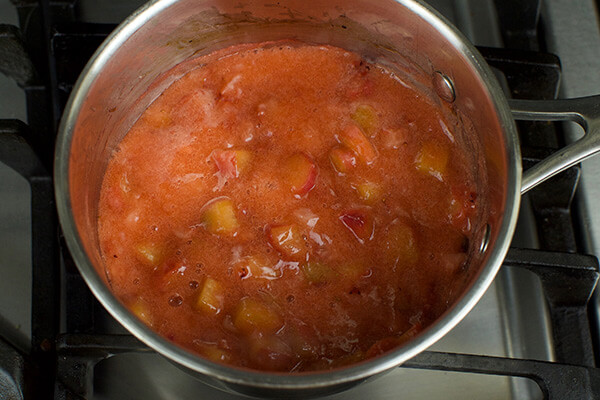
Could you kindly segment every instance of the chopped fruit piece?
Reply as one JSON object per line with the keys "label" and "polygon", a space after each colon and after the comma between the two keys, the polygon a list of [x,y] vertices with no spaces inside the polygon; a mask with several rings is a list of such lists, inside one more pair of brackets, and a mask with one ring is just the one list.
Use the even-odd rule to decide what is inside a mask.
{"label": "chopped fruit piece", "polygon": [[346,173],[352,169],[356,164],[356,157],[354,153],[349,149],[345,146],[336,146],[330,151],[329,156],[330,160],[336,171],[342,174]]}
{"label": "chopped fruit piece", "polygon": [[271,226],[268,231],[270,243],[276,249],[285,256],[294,259],[302,259],[307,251],[307,246],[300,229],[296,224],[292,224],[288,225]]}
{"label": "chopped fruit piece", "polygon": [[324,284],[333,280],[336,276],[336,272],[331,268],[325,264],[318,262],[310,261],[305,264],[301,264],[301,269],[306,279],[310,284],[319,285]]}
{"label": "chopped fruit piece", "polygon": [[214,234],[233,234],[239,226],[232,201],[229,198],[221,197],[210,201],[203,207],[202,218],[202,224],[207,231]]}
{"label": "chopped fruit piece", "polygon": [[283,324],[281,317],[270,307],[259,301],[249,297],[244,297],[239,303],[233,318],[233,325],[240,331],[247,334],[257,331],[264,333],[273,333],[279,330]]}
{"label": "chopped fruit piece", "polygon": [[286,183],[289,185],[290,189],[295,195],[302,196],[308,193],[315,185],[318,173],[317,166],[310,157],[303,153],[296,153],[287,159],[283,167],[284,169],[283,175]]}
{"label": "chopped fruit piece", "polygon": [[146,264],[151,266],[156,267],[161,264],[165,257],[165,250],[163,246],[152,243],[142,243],[136,246],[136,252],[135,254],[138,260]]}
{"label": "chopped fruit piece", "polygon": [[187,261],[178,257],[174,256],[166,259],[162,264],[161,270],[163,271],[164,275],[162,279],[163,285],[164,288],[176,287],[181,281],[185,279],[185,272],[187,269]]}
{"label": "chopped fruit piece", "polygon": [[169,111],[163,110],[153,111],[147,110],[144,115],[145,121],[151,126],[155,128],[162,128],[168,126],[172,121]]}
{"label": "chopped fruit piece", "polygon": [[347,354],[336,359],[331,363],[330,368],[337,368],[357,363],[365,358],[365,354],[362,350],[358,350],[353,353]]}
{"label": "chopped fruit piece", "polygon": [[318,222],[320,218],[317,214],[314,213],[311,209],[307,208],[301,208],[294,211],[294,216],[304,225],[310,228],[314,228]]}
{"label": "chopped fruit piece", "polygon": [[346,263],[340,268],[340,272],[344,278],[354,283],[360,278],[364,276],[368,276],[367,268],[361,262],[355,261],[351,261]]}
{"label": "chopped fruit piece", "polygon": [[339,217],[340,221],[347,227],[361,244],[372,239],[374,234],[374,222],[370,213],[365,210],[356,209],[358,210],[351,210],[343,214]]}
{"label": "chopped fruit piece", "polygon": [[371,205],[375,203],[381,199],[382,193],[382,188],[379,184],[372,182],[364,182],[356,185],[356,190],[359,196],[359,198],[367,204]]}
{"label": "chopped fruit piece", "polygon": [[308,325],[302,324],[295,325],[291,324],[286,324],[286,329],[282,334],[285,341],[290,347],[294,353],[300,356],[304,361],[318,358],[320,345],[317,335]]}
{"label": "chopped fruit piece", "polygon": [[196,347],[199,349],[199,353],[203,356],[211,361],[216,362],[230,363],[232,359],[232,356],[230,351],[220,348],[215,345],[199,343],[195,342]]}
{"label": "chopped fruit piece", "polygon": [[369,105],[359,105],[351,116],[352,120],[354,120],[364,132],[370,135],[375,131],[378,124],[378,117],[374,108]]}
{"label": "chopped fruit piece", "polygon": [[248,256],[244,257],[235,264],[235,267],[238,273],[238,276],[242,279],[254,278],[255,279],[266,279],[270,280],[279,278],[281,274],[279,272],[272,268],[273,266],[266,257],[259,255],[255,256]]}
{"label": "chopped fruit piece", "polygon": [[395,129],[383,129],[380,136],[384,148],[389,149],[397,149],[404,145],[408,144],[407,140],[409,135],[407,128],[397,128]]}
{"label": "chopped fruit piece", "polygon": [[232,178],[239,177],[240,175],[249,165],[251,157],[251,153],[246,150],[214,150],[211,155],[219,171],[224,178]]}
{"label": "chopped fruit piece", "polygon": [[152,320],[151,316],[149,312],[149,307],[145,301],[140,298],[137,298],[134,303],[130,305],[129,309],[142,321],[148,325],[152,327]]}
{"label": "chopped fruit piece", "polygon": [[214,314],[218,314],[223,310],[224,296],[224,291],[221,283],[209,277],[207,277],[204,282],[196,303],[196,308],[204,312]]}
{"label": "chopped fruit piece", "polygon": [[289,371],[297,362],[289,345],[276,336],[266,336],[254,334],[248,337],[249,347],[248,351],[252,362],[266,370],[283,371]]}
{"label": "chopped fruit piece", "polygon": [[424,173],[427,173],[437,178],[438,180],[443,181],[444,175],[446,173],[449,157],[449,148],[433,142],[425,142],[422,147],[416,158],[416,165],[418,170]]}
{"label": "chopped fruit piece", "polygon": [[373,163],[377,157],[377,153],[374,147],[369,140],[363,133],[358,126],[351,123],[343,132],[340,136],[340,141],[356,154],[361,161],[368,165]]}
{"label": "chopped fruit piece", "polygon": [[392,261],[405,266],[414,266],[418,260],[419,254],[414,233],[410,226],[397,220],[387,227],[385,239],[383,242],[385,251]]}

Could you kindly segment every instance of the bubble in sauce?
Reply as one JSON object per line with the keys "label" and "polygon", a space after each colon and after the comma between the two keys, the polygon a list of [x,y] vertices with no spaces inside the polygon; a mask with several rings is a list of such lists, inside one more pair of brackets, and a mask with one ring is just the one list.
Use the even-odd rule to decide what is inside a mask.
{"label": "bubble in sauce", "polygon": [[178,307],[182,304],[183,300],[183,299],[179,294],[175,294],[170,297],[168,301],[169,305],[173,307]]}

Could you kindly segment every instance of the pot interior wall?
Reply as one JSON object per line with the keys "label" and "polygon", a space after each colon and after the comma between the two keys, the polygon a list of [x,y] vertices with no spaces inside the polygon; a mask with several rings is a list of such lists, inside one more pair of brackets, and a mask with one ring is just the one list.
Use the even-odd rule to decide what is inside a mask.
{"label": "pot interior wall", "polygon": [[[465,147],[475,155],[473,167],[480,183],[479,197],[486,203],[476,227],[478,239],[471,244],[471,269],[465,281],[466,287],[477,278],[489,255],[477,252],[488,223],[491,228],[488,249],[493,248],[506,224],[503,212],[511,191],[509,180],[518,170],[514,152],[506,142],[505,132],[512,132],[502,122],[485,82],[490,76],[481,76],[476,63],[462,43],[444,26],[432,21],[419,5],[404,6],[401,2],[390,0],[375,2],[364,0],[343,1],[338,3],[327,1],[288,1],[285,6],[268,2],[254,2],[244,5],[234,2],[216,1],[174,0],[154,3],[113,37],[87,71],[87,77],[80,82],[70,111],[77,114],[73,124],[65,126],[71,136],[68,171],[70,207],[80,239],[90,262],[80,268],[94,270],[106,280],[97,237],[97,207],[103,175],[111,155],[124,135],[143,111],[178,75],[164,73],[187,59],[235,44],[272,40],[289,39],[340,46],[386,64],[397,65],[410,74],[405,76],[431,96],[455,122]],[[450,105],[436,97],[431,84],[435,71],[441,71],[454,82],[456,101]]]}

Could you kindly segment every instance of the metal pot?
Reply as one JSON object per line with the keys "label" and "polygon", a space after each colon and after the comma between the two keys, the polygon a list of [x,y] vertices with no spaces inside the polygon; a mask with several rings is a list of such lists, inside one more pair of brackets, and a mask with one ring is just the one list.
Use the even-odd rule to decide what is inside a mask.
{"label": "metal pot", "polygon": [[[572,120],[582,125],[588,134],[531,169],[522,178],[520,151],[511,109],[490,69],[474,47],[453,27],[428,6],[409,0],[330,0],[242,3],[223,0],[159,0],[147,4],[119,26],[100,47],[82,73],[70,97],[60,126],[55,159],[55,184],[59,217],[69,249],[83,277],[97,298],[118,321],[147,345],[207,383],[223,389],[257,396],[304,397],[337,392],[396,367],[434,343],[456,325],[474,306],[493,280],[505,256],[515,228],[521,193],[600,149],[600,97],[548,102],[511,101],[514,117],[527,119]],[[457,119],[479,151],[476,158],[482,180],[486,182],[486,207],[478,224],[463,292],[442,316],[422,333],[400,348],[376,358],[337,370],[313,373],[291,374],[256,372],[209,362],[162,338],[135,317],[112,293],[107,281],[98,243],[97,224],[97,207],[103,175],[112,152],[140,114],[176,77],[162,74],[188,58],[239,43],[258,42],[291,38],[307,42],[332,44],[380,60],[401,65],[425,78],[425,85]]]}

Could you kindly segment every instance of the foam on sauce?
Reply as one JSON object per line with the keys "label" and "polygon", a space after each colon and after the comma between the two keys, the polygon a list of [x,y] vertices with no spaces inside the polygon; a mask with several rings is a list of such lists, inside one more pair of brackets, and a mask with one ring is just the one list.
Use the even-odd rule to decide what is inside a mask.
{"label": "foam on sauce", "polygon": [[134,313],[159,334],[211,360],[259,370],[300,371],[335,368],[380,354],[404,343],[441,315],[459,292],[478,203],[471,162],[459,149],[450,125],[434,103],[381,66],[367,62],[358,55],[339,48],[285,43],[232,48],[179,78],[148,107],[117,148],[106,170],[99,206],[99,237],[112,290]]}

